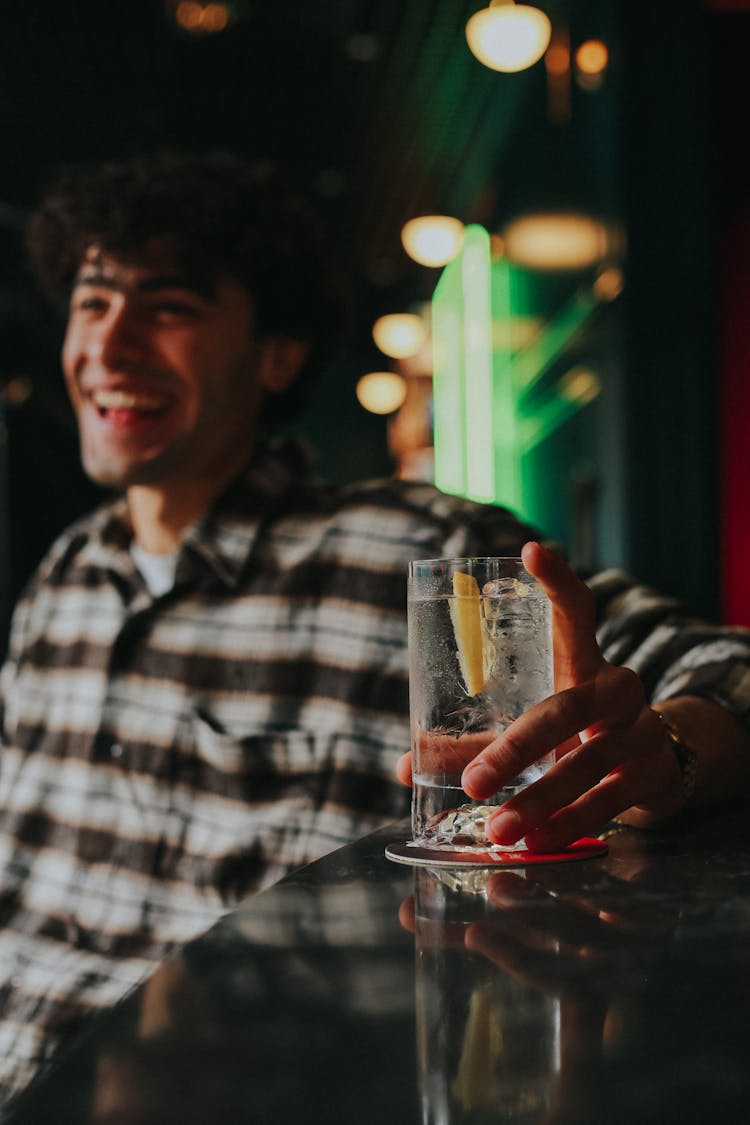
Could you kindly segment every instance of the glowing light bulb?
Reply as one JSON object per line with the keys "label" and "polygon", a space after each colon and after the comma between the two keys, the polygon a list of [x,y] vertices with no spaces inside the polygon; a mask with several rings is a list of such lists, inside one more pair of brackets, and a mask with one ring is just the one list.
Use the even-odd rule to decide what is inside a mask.
{"label": "glowing light bulb", "polygon": [[575,55],[575,62],[578,69],[583,73],[589,75],[598,75],[606,69],[609,57],[606,45],[599,40],[588,40],[579,46]]}
{"label": "glowing light bulb", "polygon": [[415,314],[402,313],[385,315],[377,319],[373,325],[372,333],[375,344],[386,355],[399,359],[414,356],[419,352],[426,339],[426,329],[421,317]]}
{"label": "glowing light bulb", "polygon": [[402,405],[406,397],[406,382],[403,377],[395,372],[369,372],[360,378],[356,387],[356,396],[361,405],[370,412],[381,415],[392,413]]}
{"label": "glowing light bulb", "polygon": [[593,217],[583,214],[561,212],[526,215],[511,222],[503,231],[507,258],[511,261],[531,269],[554,270],[566,270],[583,269],[601,262],[611,249],[611,234],[603,223]]}
{"label": "glowing light bulb", "polygon": [[425,266],[436,267],[443,266],[456,257],[462,246],[464,234],[464,225],[456,218],[440,215],[423,215],[410,220],[404,226],[401,233],[401,240],[407,254],[415,261]]}
{"label": "glowing light bulb", "polygon": [[481,10],[469,18],[466,27],[466,38],[471,51],[481,63],[491,69],[509,73],[518,72],[531,66],[540,59],[548,47],[551,35],[551,23],[546,14],[529,5],[516,4],[511,0],[492,0],[489,8]]}

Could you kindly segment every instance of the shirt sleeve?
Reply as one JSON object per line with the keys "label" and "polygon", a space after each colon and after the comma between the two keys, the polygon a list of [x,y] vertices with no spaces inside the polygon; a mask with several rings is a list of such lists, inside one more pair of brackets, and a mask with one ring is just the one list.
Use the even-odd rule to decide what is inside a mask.
{"label": "shirt sleeve", "polygon": [[621,570],[608,570],[587,579],[596,599],[598,640],[606,660],[630,668],[641,676],[649,702],[654,703],[678,696],[689,695],[702,697],[720,704],[750,727],[750,633],[747,629],[708,623],[690,615],[678,601],[637,582]]}

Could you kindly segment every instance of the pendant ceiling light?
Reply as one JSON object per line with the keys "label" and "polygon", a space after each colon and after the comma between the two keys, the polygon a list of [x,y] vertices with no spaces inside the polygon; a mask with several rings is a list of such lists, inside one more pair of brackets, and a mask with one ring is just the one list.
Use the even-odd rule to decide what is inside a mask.
{"label": "pendant ceiling light", "polygon": [[490,6],[474,14],[468,21],[466,27],[466,37],[470,48],[475,57],[488,68],[504,72],[516,72],[530,67],[541,58],[549,44],[551,33],[551,24],[548,16],[537,8],[523,4],[517,4],[512,0],[491,0]]}
{"label": "pendant ceiling light", "polygon": [[365,410],[377,414],[387,414],[395,412],[404,403],[407,389],[405,380],[399,373],[384,371],[366,373],[359,380],[356,386],[356,397]]}
{"label": "pendant ceiling light", "polygon": [[427,332],[422,318],[415,314],[401,313],[382,316],[375,321],[372,330],[373,338],[380,351],[393,358],[401,359],[416,355],[425,343]]}
{"label": "pendant ceiling light", "polygon": [[419,264],[431,267],[441,267],[458,255],[462,245],[464,234],[464,224],[454,217],[445,215],[422,215],[409,220],[402,229],[401,240],[407,254]]}
{"label": "pendant ceiling light", "polygon": [[548,270],[579,270],[593,267],[618,251],[618,233],[593,216],[572,212],[546,212],[520,216],[506,225],[503,235],[508,260],[527,269]]}

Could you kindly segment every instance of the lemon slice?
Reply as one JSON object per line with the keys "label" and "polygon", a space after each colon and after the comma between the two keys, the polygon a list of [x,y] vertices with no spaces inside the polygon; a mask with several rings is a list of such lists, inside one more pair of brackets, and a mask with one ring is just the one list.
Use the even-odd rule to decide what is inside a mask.
{"label": "lemon slice", "polygon": [[480,595],[476,579],[471,575],[457,571],[453,576],[453,587],[455,596],[449,603],[450,613],[454,631],[460,668],[468,694],[474,696],[483,690],[485,682],[483,666],[483,624]]}
{"label": "lemon slice", "polygon": [[493,1080],[503,1047],[503,1033],[497,1008],[498,1000],[489,993],[488,988],[484,986],[472,992],[462,1048],[457,1071],[452,1087],[453,1095],[466,1113],[492,1106],[498,1095]]}

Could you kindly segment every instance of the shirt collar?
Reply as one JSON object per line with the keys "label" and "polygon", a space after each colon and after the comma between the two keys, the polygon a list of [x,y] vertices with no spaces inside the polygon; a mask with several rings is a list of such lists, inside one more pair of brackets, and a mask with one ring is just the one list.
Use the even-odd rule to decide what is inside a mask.
{"label": "shirt collar", "polygon": [[[242,577],[262,529],[269,518],[285,508],[311,475],[311,458],[307,449],[299,441],[289,440],[282,443],[262,445],[244,471],[217,500],[204,518],[186,531],[182,544],[182,558],[187,558],[192,551],[209,564],[223,583],[231,588],[236,587]],[[180,562],[178,562],[178,580],[180,575]]]}
{"label": "shirt collar", "polygon": [[[284,509],[311,479],[312,456],[306,446],[297,439],[260,445],[244,470],[217,499],[204,517],[186,530],[181,545],[177,568],[177,582],[194,574],[196,559],[209,566],[224,585],[233,589],[240,582],[263,526],[272,515]],[[90,528],[91,534],[86,550],[87,561],[120,571],[134,568],[129,553],[132,532],[128,517],[126,500],[122,496],[94,515]]]}

